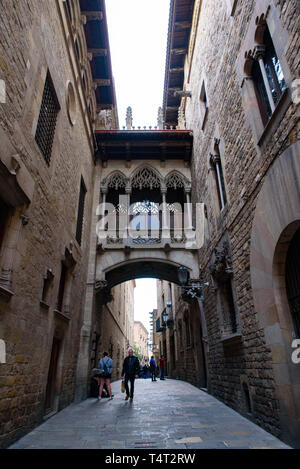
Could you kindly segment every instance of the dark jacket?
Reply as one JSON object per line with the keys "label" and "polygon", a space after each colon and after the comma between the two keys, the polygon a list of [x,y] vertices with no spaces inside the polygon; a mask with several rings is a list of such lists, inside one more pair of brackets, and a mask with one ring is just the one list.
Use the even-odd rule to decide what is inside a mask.
{"label": "dark jacket", "polygon": [[[122,372],[122,376],[127,375],[132,377],[139,374],[140,366],[138,358],[134,356],[132,357],[127,356],[124,361],[123,364]],[[131,368],[129,365],[130,363],[129,359],[132,358],[133,360]]]}
{"label": "dark jacket", "polygon": [[154,358],[150,360],[150,369],[151,371],[155,371],[156,365]]}

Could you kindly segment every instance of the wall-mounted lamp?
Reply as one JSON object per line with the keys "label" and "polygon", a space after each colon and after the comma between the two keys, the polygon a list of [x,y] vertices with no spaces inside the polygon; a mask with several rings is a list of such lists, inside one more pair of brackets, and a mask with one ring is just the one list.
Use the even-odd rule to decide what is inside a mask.
{"label": "wall-mounted lamp", "polygon": [[201,300],[205,299],[204,298],[204,286],[208,286],[210,282],[204,282],[202,278],[189,282],[189,273],[187,269],[183,266],[178,267],[178,278],[181,285],[181,286],[182,295],[186,295],[189,297],[194,298],[198,298]]}

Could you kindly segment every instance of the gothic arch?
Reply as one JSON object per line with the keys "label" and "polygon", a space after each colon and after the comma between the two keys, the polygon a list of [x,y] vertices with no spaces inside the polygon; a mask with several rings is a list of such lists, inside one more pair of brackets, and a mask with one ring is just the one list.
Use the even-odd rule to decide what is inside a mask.
{"label": "gothic arch", "polygon": [[294,444],[299,439],[300,429],[299,421],[300,413],[300,372],[299,365],[292,364],[291,357],[293,351],[292,344],[293,337],[292,333],[290,313],[286,300],[285,286],[282,281],[283,272],[285,268],[285,260],[288,244],[300,223],[300,143],[296,142],[284,151],[271,168],[264,182],[258,198],[252,227],[250,257],[250,269],[254,306],[258,318],[259,326],[263,329],[267,347],[271,350],[276,393],[280,403],[279,415],[282,423],[283,435],[287,441]]}
{"label": "gothic arch", "polygon": [[167,187],[171,187],[175,189],[180,188],[186,188],[186,187],[191,185],[191,182],[187,180],[187,178],[181,173],[177,170],[171,170],[165,177],[165,183]]}
{"label": "gothic arch", "polygon": [[134,188],[135,187],[140,188],[150,187],[150,189],[155,188],[161,188],[162,184],[162,177],[160,173],[153,167],[147,164],[143,164],[136,168],[132,174],[130,178],[130,186]]}
{"label": "gothic arch", "polygon": [[120,171],[119,170],[115,170],[103,179],[102,182],[101,186],[102,186],[108,189],[111,188],[118,190],[120,188],[125,188],[127,184],[127,180],[128,180],[124,174]]}

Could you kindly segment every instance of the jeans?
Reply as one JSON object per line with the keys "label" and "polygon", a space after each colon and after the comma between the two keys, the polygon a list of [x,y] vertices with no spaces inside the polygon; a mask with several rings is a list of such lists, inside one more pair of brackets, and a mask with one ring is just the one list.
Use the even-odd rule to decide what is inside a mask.
{"label": "jeans", "polygon": [[160,379],[164,379],[164,368],[161,368],[161,372]]}
{"label": "jeans", "polygon": [[[132,398],[133,398],[134,392],[134,386],[135,376],[131,376],[125,375],[124,383],[125,385],[126,394]],[[128,381],[130,381],[130,393],[129,390]]]}

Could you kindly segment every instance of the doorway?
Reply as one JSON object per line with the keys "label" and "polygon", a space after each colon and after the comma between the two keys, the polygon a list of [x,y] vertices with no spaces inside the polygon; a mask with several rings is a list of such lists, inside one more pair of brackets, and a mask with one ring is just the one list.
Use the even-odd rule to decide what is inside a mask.
{"label": "doorway", "polygon": [[290,309],[295,330],[296,338],[300,339],[300,229],[298,229],[292,239],[287,253],[286,264],[286,286],[288,301]]}
{"label": "doorway", "polygon": [[45,408],[45,416],[52,412],[56,410],[55,407],[56,385],[57,379],[57,373],[58,363],[60,348],[60,340],[54,337],[53,341],[51,355],[48,375],[46,391]]}

